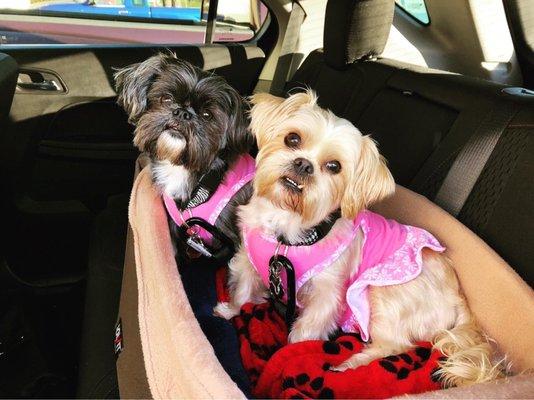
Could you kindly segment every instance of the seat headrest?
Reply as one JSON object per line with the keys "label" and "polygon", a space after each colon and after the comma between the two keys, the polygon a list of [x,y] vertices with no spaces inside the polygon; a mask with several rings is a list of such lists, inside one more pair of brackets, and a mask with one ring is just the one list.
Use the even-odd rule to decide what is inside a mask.
{"label": "seat headrest", "polygon": [[329,0],[326,9],[324,32],[324,53],[326,63],[335,69],[342,69],[348,64],[362,58],[381,54],[386,44],[392,24],[395,4],[393,0]]}

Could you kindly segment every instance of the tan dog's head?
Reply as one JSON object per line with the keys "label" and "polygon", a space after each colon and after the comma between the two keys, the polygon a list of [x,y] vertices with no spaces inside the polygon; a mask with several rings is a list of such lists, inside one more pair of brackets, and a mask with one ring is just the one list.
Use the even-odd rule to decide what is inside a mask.
{"label": "tan dog's head", "polygon": [[299,213],[305,222],[320,221],[337,209],[341,209],[343,217],[352,219],[363,209],[394,192],[394,181],[373,140],[367,136],[363,136],[349,121],[336,117],[333,113],[318,107],[316,94],[310,90],[284,99],[266,94],[257,94],[252,97],[251,128],[258,142],[257,171],[254,183],[255,195],[267,198],[276,206]]}

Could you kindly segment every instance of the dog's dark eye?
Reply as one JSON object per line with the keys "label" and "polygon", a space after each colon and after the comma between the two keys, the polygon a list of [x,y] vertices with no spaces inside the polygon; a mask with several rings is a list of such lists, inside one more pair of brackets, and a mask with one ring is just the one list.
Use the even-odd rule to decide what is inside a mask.
{"label": "dog's dark eye", "polygon": [[301,138],[297,133],[291,132],[285,137],[284,141],[287,147],[294,148],[300,147],[299,146],[301,142]]}
{"label": "dog's dark eye", "polygon": [[212,118],[212,114],[211,113],[207,111],[203,111],[201,115],[202,115],[202,117],[206,119],[210,119]]}
{"label": "dog's dark eye", "polygon": [[341,171],[341,167],[340,163],[336,160],[334,160],[326,162],[325,166],[327,170],[333,174],[336,174],[340,172]]}
{"label": "dog's dark eye", "polygon": [[170,95],[164,95],[160,97],[160,103],[166,105],[171,104],[174,100],[174,98]]}

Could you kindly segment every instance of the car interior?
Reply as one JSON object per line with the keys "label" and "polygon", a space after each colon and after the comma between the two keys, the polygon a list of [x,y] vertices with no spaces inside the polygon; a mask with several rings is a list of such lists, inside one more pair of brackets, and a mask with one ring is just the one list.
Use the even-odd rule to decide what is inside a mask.
{"label": "car interior", "polygon": [[[133,127],[117,103],[113,75],[116,69],[142,61],[159,51],[171,50],[179,57],[225,78],[243,96],[265,91],[284,96],[309,87],[317,92],[319,104],[353,123],[359,130],[375,139],[400,189],[396,198],[408,201],[415,211],[392,203],[376,207],[387,215],[402,215],[450,238],[449,248],[456,249],[472,240],[481,252],[464,255],[460,249],[450,255],[469,265],[460,280],[471,305],[487,311],[488,325],[502,330],[503,344],[520,370],[534,368],[533,326],[534,278],[534,2],[527,0],[424,0],[427,24],[410,13],[409,0],[264,0],[269,15],[253,38],[244,42],[221,42],[157,44],[144,43],[90,44],[0,44],[0,151],[4,239],[0,248],[0,398],[243,397],[243,393],[225,375],[222,367],[208,356],[191,356],[185,336],[172,336],[155,343],[176,320],[163,321],[152,315],[166,314],[154,296],[170,296],[181,284],[162,284],[156,279],[175,279],[176,265],[169,253],[170,243],[166,219],[159,199],[149,189],[145,159],[132,144]],[[203,392],[188,392],[188,364],[200,374],[210,374]],[[179,366],[164,343],[175,340],[183,350]],[[114,348],[119,320],[124,340],[124,351],[116,356]],[[480,397],[505,397],[506,390],[481,392]],[[179,328],[197,324],[191,313]],[[150,264],[162,269],[153,276],[146,270]],[[203,335],[197,325],[188,335]]]}

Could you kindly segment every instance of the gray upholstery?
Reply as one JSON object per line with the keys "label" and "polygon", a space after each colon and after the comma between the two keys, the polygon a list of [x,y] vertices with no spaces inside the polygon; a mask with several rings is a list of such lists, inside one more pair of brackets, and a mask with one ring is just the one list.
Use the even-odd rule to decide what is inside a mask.
{"label": "gray upholstery", "polygon": [[514,45],[516,55],[522,69],[525,87],[534,88],[534,2],[531,0],[503,0],[503,4],[505,9],[509,27]]}
{"label": "gray upholstery", "polygon": [[325,59],[328,65],[334,68],[344,68],[347,64],[366,57],[376,56],[381,54],[386,44],[393,19],[394,9],[394,0],[336,0],[328,2],[326,10],[324,36]]}
{"label": "gray upholstery", "polygon": [[[530,284],[534,284],[534,237],[530,234],[534,229],[534,179],[534,165],[531,161],[534,150],[534,102],[503,94],[502,85],[469,77],[416,67],[391,60],[381,59],[373,60],[344,57],[360,45],[358,35],[350,37],[353,42],[326,40],[327,33],[344,27],[327,14],[324,47],[311,53],[288,84],[286,90],[309,86],[318,92],[320,105],[351,121],[365,134],[369,134],[378,141],[380,151],[386,158],[397,182],[434,200],[456,158],[472,136],[474,141],[487,133],[483,124],[496,111],[511,105],[515,111],[495,146],[458,215],[458,219],[489,243]],[[371,25],[372,16],[350,12],[350,6],[360,7],[362,2],[329,0],[327,11],[345,7],[345,14],[369,19],[367,25]],[[388,20],[384,15],[379,22],[384,25]],[[366,22],[359,20],[358,24],[365,26]]]}

